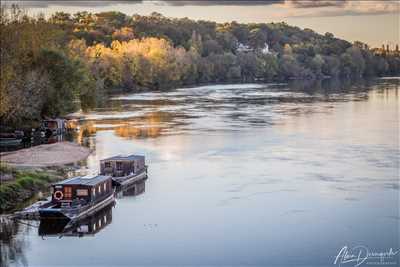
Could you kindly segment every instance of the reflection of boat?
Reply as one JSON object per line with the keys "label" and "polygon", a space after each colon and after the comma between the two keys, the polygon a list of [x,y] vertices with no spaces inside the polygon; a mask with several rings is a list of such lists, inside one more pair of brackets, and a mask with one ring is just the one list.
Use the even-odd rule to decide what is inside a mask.
{"label": "reflection of boat", "polygon": [[127,156],[117,156],[101,160],[100,163],[100,171],[101,175],[111,175],[114,185],[118,186],[123,187],[127,186],[147,178],[147,167],[145,164],[145,157],[136,155],[131,155]]}
{"label": "reflection of boat", "polygon": [[147,179],[148,178],[145,178],[135,183],[131,184],[128,186],[123,188],[119,188],[117,187],[116,197],[119,198],[130,196],[136,196],[141,194],[145,192],[145,183]]}
{"label": "reflection of boat", "polygon": [[51,136],[47,138],[46,142],[47,144],[51,144],[64,141],[64,135],[60,135],[62,134],[58,135],[51,135]]}
{"label": "reflection of boat", "polygon": [[88,235],[94,235],[103,229],[112,222],[112,211],[113,203],[106,206],[89,216],[86,216],[78,220],[71,220],[67,218],[60,218],[56,219],[52,218],[45,218],[40,220],[39,230],[38,232],[40,236],[76,236],[80,237]]}
{"label": "reflection of boat", "polygon": [[51,200],[40,206],[38,210],[41,218],[52,217],[65,217],[71,219],[78,219],[84,216],[88,216],[114,201],[114,190],[112,187],[112,180],[110,176],[97,176],[91,178],[75,177],[52,185],[52,195]]}

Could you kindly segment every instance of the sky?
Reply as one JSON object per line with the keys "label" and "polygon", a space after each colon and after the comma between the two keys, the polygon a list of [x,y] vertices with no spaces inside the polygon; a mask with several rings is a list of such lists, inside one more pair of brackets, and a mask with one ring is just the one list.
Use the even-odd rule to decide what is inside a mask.
{"label": "sky", "polygon": [[6,1],[6,4],[17,3],[26,9],[31,14],[43,13],[48,16],[57,11],[73,13],[80,11],[89,11],[95,13],[105,11],[119,11],[129,15],[137,14],[147,15],[155,11],[169,17],[187,17],[197,20],[209,20],[219,22],[226,22],[235,21],[244,23],[257,22],[279,22],[284,21],[291,25],[297,26],[301,28],[309,28],[320,33],[331,32],[336,36],[351,41],[362,41],[373,47],[380,47],[384,44],[394,45],[400,43],[400,0],[364,0],[360,1],[354,0],[317,0],[313,1],[293,0],[262,0],[254,1],[250,0],[222,1],[139,1]]}

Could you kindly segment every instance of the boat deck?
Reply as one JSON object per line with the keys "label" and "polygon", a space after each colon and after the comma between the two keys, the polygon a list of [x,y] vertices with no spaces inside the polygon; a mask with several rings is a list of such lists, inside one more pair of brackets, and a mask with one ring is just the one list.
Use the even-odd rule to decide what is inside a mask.
{"label": "boat deck", "polygon": [[36,220],[40,219],[39,208],[40,207],[44,205],[50,201],[50,197],[49,199],[36,202],[33,204],[27,207],[21,211],[15,212],[12,216],[12,218],[17,219],[29,219]]}
{"label": "boat deck", "polygon": [[112,177],[112,179],[115,185],[119,187],[124,187],[128,186],[132,184],[140,181],[147,178],[147,167],[142,170],[141,171],[141,172],[130,175],[119,177]]}

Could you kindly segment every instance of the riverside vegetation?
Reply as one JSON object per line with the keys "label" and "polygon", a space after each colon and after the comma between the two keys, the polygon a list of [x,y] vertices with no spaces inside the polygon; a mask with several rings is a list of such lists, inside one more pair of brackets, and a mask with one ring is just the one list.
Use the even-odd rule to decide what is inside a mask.
{"label": "riverside vegetation", "polygon": [[[132,92],[144,90],[163,90],[180,86],[204,83],[264,81],[298,79],[317,79],[325,77],[338,77],[355,78],[373,76],[396,75],[400,72],[400,53],[370,49],[366,44],[359,42],[352,43],[335,37],[330,32],[322,35],[311,30],[290,26],[285,23],[263,23],[241,24],[236,22],[224,23],[168,18],[156,13],[146,16],[135,15],[130,16],[117,12],[92,13],[80,12],[73,14],[58,12],[47,18],[43,16],[30,17],[16,6],[1,9],[0,28],[1,40],[0,125],[11,127],[34,124],[44,117],[60,116],[79,109],[87,110],[100,105],[107,94],[118,92]],[[270,49],[266,54],[263,49],[267,43]],[[242,45],[247,51],[239,50]]]}
{"label": "riverside vegetation", "polygon": [[51,183],[61,179],[64,171],[62,169],[54,170],[47,169],[45,170],[17,170],[17,169],[2,163],[0,166],[0,175],[1,179],[0,194],[0,213],[14,209],[36,195],[39,190],[46,190]]}

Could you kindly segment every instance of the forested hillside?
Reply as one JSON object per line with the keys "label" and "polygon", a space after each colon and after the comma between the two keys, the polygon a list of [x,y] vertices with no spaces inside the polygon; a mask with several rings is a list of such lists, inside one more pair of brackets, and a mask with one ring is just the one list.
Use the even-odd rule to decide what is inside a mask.
{"label": "forested hillside", "polygon": [[75,14],[57,13],[49,18],[27,16],[15,6],[11,9],[1,9],[1,87],[0,124],[5,125],[16,125],[37,120],[45,116],[59,116],[80,108],[89,109],[99,104],[106,94],[119,91],[162,90],[184,85],[215,82],[245,82],[259,80],[317,79],[327,77],[339,77],[354,78],[371,76],[398,75],[400,71],[400,58],[398,52],[379,49],[371,50],[367,45],[360,42],[351,43],[334,37],[332,33],[318,34],[310,29],[302,29],[282,23],[240,24],[235,22],[220,24],[214,22],[167,18],[156,12],[149,16],[127,15],[115,11],[96,14],[81,12]]}

